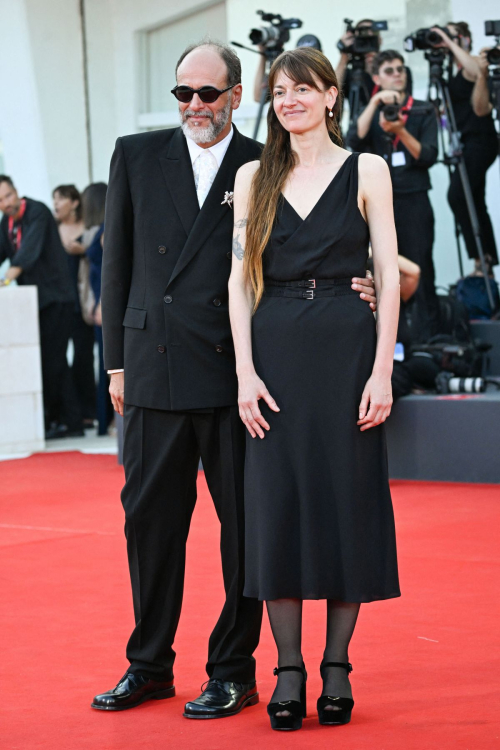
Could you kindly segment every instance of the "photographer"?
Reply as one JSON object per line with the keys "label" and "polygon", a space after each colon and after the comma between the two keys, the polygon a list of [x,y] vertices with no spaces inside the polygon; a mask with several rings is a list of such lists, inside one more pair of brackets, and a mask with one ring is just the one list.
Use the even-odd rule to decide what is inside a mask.
{"label": "photographer", "polygon": [[[439,313],[438,302],[434,286],[435,275],[432,254],[434,235],[434,217],[428,194],[431,184],[428,170],[436,162],[438,150],[436,117],[433,109],[425,102],[415,100],[407,95],[407,79],[403,56],[398,51],[389,50],[379,53],[373,64],[374,81],[380,88],[349,130],[346,140],[349,147],[356,151],[369,151],[386,158],[390,167],[393,183],[395,220],[399,247],[406,257],[421,267],[421,282],[414,296],[414,306],[413,325],[416,337],[424,341],[437,332]],[[382,110],[392,104],[392,113]]]}
{"label": "photographer", "polygon": [[[355,32],[361,29],[372,29],[373,23],[372,19],[363,19],[354,26],[354,32],[347,30],[340,40],[338,46],[341,50],[340,57],[335,70],[339,84],[342,88],[344,101],[349,101],[349,95],[352,82],[352,71],[349,65],[351,58],[355,36]],[[363,109],[368,103],[376,85],[372,77],[372,66],[377,54],[376,52],[367,52],[364,56],[364,68],[362,75],[359,104]],[[380,49],[381,41],[380,33],[373,31],[373,36],[377,38],[377,45]]]}
{"label": "photographer", "polygon": [[[498,255],[491,221],[485,201],[486,173],[495,160],[498,152],[497,137],[491,111],[487,80],[487,61],[484,54],[478,58],[471,56],[472,40],[470,29],[465,22],[447,24],[452,38],[435,26],[433,30],[441,36],[442,42],[439,46],[447,49],[458,67],[457,74],[450,79],[449,90],[455,116],[457,129],[461,134],[464,161],[479,222],[483,249],[489,270],[498,263]],[[481,273],[477,247],[458,170],[454,169],[448,193],[448,201],[462,232],[469,258],[475,260],[475,273]]]}
{"label": "photographer", "polygon": [[[266,58],[264,52],[266,48],[265,45],[259,44],[258,48],[261,53],[254,81],[254,98],[255,102],[260,103],[262,91],[268,89],[267,75],[265,75],[266,71]],[[311,47],[320,51],[322,51],[322,46],[319,38],[314,35],[308,34],[299,38],[296,47]],[[270,92],[266,92],[268,93],[266,100],[267,102],[270,98]]]}

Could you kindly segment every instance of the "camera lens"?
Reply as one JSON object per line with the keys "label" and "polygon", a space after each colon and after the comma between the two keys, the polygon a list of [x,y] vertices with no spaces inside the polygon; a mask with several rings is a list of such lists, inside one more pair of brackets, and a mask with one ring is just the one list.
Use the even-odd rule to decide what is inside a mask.
{"label": "camera lens", "polygon": [[437,46],[442,40],[440,36],[437,32],[432,31],[428,31],[427,35],[427,43],[431,46]]}
{"label": "camera lens", "polygon": [[393,104],[387,104],[382,107],[382,111],[385,119],[392,122],[397,121],[399,117],[399,113],[400,109],[399,105]]}
{"label": "camera lens", "polygon": [[486,56],[489,63],[489,64],[494,65],[499,65],[500,63],[500,47],[496,47],[487,51]]}

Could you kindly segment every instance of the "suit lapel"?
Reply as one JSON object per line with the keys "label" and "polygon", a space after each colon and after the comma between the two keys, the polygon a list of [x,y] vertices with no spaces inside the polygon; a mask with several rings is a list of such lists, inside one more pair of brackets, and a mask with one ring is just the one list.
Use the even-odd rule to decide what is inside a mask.
{"label": "suit lapel", "polygon": [[179,128],[171,139],[167,156],[159,158],[161,167],[166,184],[187,236],[189,236],[200,210],[196,192],[192,167],[188,149],[182,130]]}
{"label": "suit lapel", "polygon": [[[206,199],[193,224],[186,243],[170,277],[169,285],[188,264],[200,249],[223,217],[231,210],[227,204],[221,205],[224,198],[224,193],[233,189],[236,170],[246,161],[241,155],[241,137],[235,127],[234,133],[227,151]],[[189,153],[186,145],[186,157],[190,171],[192,172],[191,162],[189,158]]]}

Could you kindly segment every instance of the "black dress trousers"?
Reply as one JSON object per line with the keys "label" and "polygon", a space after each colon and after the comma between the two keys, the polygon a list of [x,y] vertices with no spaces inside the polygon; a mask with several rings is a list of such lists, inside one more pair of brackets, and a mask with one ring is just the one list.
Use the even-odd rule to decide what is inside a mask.
{"label": "black dress trousers", "polygon": [[175,655],[173,644],[182,606],[185,566],[185,551],[192,513],[196,502],[196,482],[200,455],[202,460],[208,485],[221,525],[221,556],[226,600],[218,621],[210,637],[207,670],[209,677],[231,681],[250,682],[255,679],[255,661],[252,655],[259,641],[262,612],[262,603],[242,596],[244,581],[244,522],[243,489],[245,436],[236,406],[184,412],[160,410],[124,405],[124,463],[126,483],[121,495],[126,521],[125,525],[136,625],[126,649],[132,672],[140,672],[156,679],[172,678]]}
{"label": "black dress trousers", "polygon": [[53,302],[39,311],[39,325],[44,407],[45,417],[45,428],[49,428],[51,422],[56,421],[67,426],[70,431],[80,430],[82,426],[82,416],[79,401],[68,363],[66,355],[73,317],[73,302]]}

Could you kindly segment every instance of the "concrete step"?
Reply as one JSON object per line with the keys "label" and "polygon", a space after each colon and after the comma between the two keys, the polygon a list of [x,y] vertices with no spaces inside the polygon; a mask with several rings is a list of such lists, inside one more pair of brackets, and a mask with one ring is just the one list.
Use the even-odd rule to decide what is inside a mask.
{"label": "concrete step", "polygon": [[433,395],[412,395],[399,399],[394,406],[391,415],[386,424],[390,477],[394,479],[445,481],[483,483],[500,483],[500,391],[492,391],[481,394]]}

